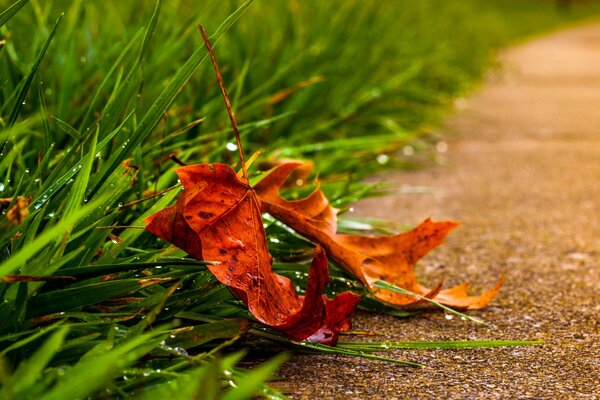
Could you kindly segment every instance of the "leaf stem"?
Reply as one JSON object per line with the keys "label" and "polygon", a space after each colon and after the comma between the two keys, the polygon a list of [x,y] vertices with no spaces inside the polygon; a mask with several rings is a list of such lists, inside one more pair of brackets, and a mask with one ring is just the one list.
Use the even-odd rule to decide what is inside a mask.
{"label": "leaf stem", "polygon": [[187,164],[182,161],[174,154],[170,154],[169,157],[172,161],[180,165],[181,166],[187,166]]}
{"label": "leaf stem", "polygon": [[241,140],[238,128],[231,105],[230,101],[227,94],[220,70],[210,43],[210,41],[203,26],[199,25],[198,27],[211,58],[212,63],[215,69],[216,75],[227,110],[230,120],[237,144],[237,148],[241,163],[243,176],[247,183],[248,181],[248,174],[242,148]]}

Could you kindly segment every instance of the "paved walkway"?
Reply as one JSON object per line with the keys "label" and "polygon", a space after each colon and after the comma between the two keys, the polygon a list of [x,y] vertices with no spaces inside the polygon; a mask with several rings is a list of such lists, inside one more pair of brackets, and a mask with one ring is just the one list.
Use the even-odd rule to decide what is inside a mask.
{"label": "paved walkway", "polygon": [[542,346],[475,350],[395,351],[392,356],[425,364],[425,368],[417,370],[341,357],[297,356],[282,369],[281,375],[290,379],[283,384],[293,388],[292,399],[354,398],[359,399],[448,398],[600,398],[600,24],[572,28],[514,48],[503,55],[504,70],[489,80],[480,92],[464,102],[445,129],[452,134],[442,166],[417,172],[399,172],[388,178],[394,182],[435,188],[435,193],[397,196],[368,201],[356,208],[362,214],[416,224],[428,216],[461,220],[464,225],[452,233],[444,246],[426,258],[419,275],[432,280],[445,274],[449,285],[467,279],[479,290],[492,285],[504,269],[509,275],[503,291],[487,310],[472,313],[495,325],[493,329],[475,326],[456,319],[447,320],[443,313],[430,313],[407,319],[360,314],[354,328],[379,332],[382,336],[364,338],[368,340],[540,339],[547,343]]}

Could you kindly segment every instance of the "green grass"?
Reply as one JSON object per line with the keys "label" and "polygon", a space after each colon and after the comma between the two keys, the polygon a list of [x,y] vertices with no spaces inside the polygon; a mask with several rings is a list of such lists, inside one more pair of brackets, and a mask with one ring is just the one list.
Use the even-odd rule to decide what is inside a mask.
{"label": "green grass", "polygon": [[[23,0],[0,6],[0,198],[12,199],[0,218],[0,392],[5,399],[130,398],[247,398],[255,393],[271,398],[285,397],[264,384],[285,358],[279,355],[250,371],[239,366],[247,348],[269,349],[274,343],[287,349],[391,360],[371,353],[393,348],[468,347],[527,344],[532,342],[343,343],[337,348],[292,342],[252,321],[242,304],[197,261],[140,229],[107,226],[143,226],[143,218],[172,203],[179,189],[140,202],[136,201],[177,185],[170,154],[188,163],[213,162],[237,163],[237,153],[220,93],[196,25],[204,24],[213,42],[237,117],[247,157],[261,147],[266,150],[250,171],[255,175],[266,161],[278,157],[312,158],[315,162],[325,189],[336,207],[344,209],[349,203],[381,190],[361,183],[361,178],[382,168],[411,167],[415,161],[396,152],[406,145],[432,157],[430,129],[450,110],[455,99],[469,92],[493,64],[493,52],[504,44],[588,15],[598,15],[600,7],[596,1],[559,14],[551,1],[520,0],[324,1],[224,1],[104,2]],[[275,269],[304,287],[312,245],[277,222],[265,218]],[[330,294],[349,289],[362,293],[362,286],[332,264]],[[29,214],[19,226],[8,219],[5,212],[16,203],[16,196],[30,197]],[[343,217],[339,229],[390,231],[386,224]],[[405,317],[413,314],[387,308],[366,297],[363,309]],[[21,283],[15,276],[54,277]],[[403,365],[416,366],[408,361],[392,360]]]}

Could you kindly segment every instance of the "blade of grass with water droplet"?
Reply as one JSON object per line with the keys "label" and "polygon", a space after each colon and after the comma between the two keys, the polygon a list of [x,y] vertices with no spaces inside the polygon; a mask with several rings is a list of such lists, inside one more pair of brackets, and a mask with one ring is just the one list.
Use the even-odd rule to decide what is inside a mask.
{"label": "blade of grass with water droplet", "polygon": [[74,366],[66,370],[59,378],[56,384],[44,396],[44,400],[58,400],[80,398],[84,398],[92,394],[97,390],[103,387],[130,365],[159,345],[165,336],[151,332],[121,343],[109,350],[105,344],[102,352],[84,358]]}
{"label": "blade of grass with water droplet", "polygon": [[7,120],[7,124],[9,127],[14,125],[20,113],[23,108],[24,102],[30,86],[42,60],[54,36],[64,14],[61,14],[56,21],[51,31],[42,48],[38,54],[28,74],[23,82],[18,94],[14,105]]}
{"label": "blade of grass with water droplet", "polygon": [[151,19],[146,31],[141,49],[138,58],[138,64],[142,65],[143,58],[146,54],[151,41],[154,35],[156,26],[160,12],[162,2],[161,0],[157,0],[155,6]]}
{"label": "blade of grass with water droplet", "polygon": [[51,228],[45,230],[31,242],[26,245],[17,252],[0,264],[0,278],[13,272],[20,267],[48,244],[66,233],[70,227],[85,217],[97,207],[105,199],[101,196],[100,198],[76,210],[71,214],[66,216]]}
{"label": "blade of grass with water droplet", "polygon": [[99,126],[94,131],[89,140],[89,145],[87,153],[80,163],[81,167],[67,197],[66,203],[63,209],[63,215],[68,215],[77,209],[83,204],[86,197],[86,191],[89,182],[96,153],[96,149],[99,131]]}
{"label": "blade of grass with water droplet", "polygon": [[468,315],[455,310],[440,303],[434,300],[427,298],[423,296],[409,291],[384,281],[377,281],[373,283],[373,287],[375,287],[415,297],[435,305],[443,309],[448,312],[475,323],[481,325],[488,326],[490,325],[478,318],[474,317]]}
{"label": "blade of grass with water droplet", "polygon": [[250,371],[245,371],[244,375],[239,379],[237,381],[235,386],[225,393],[222,399],[225,400],[234,400],[248,398],[252,397],[257,392],[264,382],[271,378],[272,376],[277,370],[289,357],[286,353],[280,353],[266,362]]}
{"label": "blade of grass with water droplet", "polygon": [[[37,194],[32,203],[34,208],[38,209],[48,202],[52,197],[56,195],[77,172],[79,172],[83,165],[89,154],[86,154],[72,167],[59,178],[54,181],[48,178],[48,183],[43,186],[41,193]],[[122,128],[133,114],[133,110],[124,120],[120,125],[109,134],[101,141],[100,141],[96,147],[94,156],[103,149]]]}
{"label": "blade of grass with water droplet", "polygon": [[[198,67],[207,57],[206,50],[202,47],[198,47],[197,49],[178,70],[175,75],[170,81],[154,102],[142,119],[130,138],[121,148],[114,152],[98,174],[95,181],[95,185],[91,192],[93,194],[99,189],[99,185],[116,167],[119,163],[123,160],[147,138],[180,91],[186,84]],[[212,37],[215,37],[214,42],[216,43],[219,39],[243,13],[249,6],[253,0],[247,0],[229,17],[220,26]]]}
{"label": "blade of grass with water droplet", "polygon": [[64,326],[57,329],[41,346],[29,359],[21,363],[14,373],[12,378],[13,382],[13,390],[18,395],[34,385],[41,375],[43,371],[60,349],[70,328]]}
{"label": "blade of grass with water droplet", "polygon": [[56,290],[40,294],[31,299],[28,315],[29,318],[62,311],[72,310],[80,307],[99,303],[108,299],[121,297],[141,290],[146,287],[157,284],[163,283],[172,279],[145,278],[147,279],[120,279],[112,281],[100,282],[82,286],[78,286],[61,290]]}

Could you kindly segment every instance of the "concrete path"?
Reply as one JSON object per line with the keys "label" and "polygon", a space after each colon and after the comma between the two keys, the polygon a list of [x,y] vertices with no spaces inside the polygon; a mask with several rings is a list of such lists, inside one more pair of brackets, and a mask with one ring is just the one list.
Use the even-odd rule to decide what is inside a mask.
{"label": "concrete path", "polygon": [[448,284],[469,280],[477,291],[492,285],[505,269],[509,277],[502,292],[487,310],[472,313],[495,325],[491,328],[479,327],[437,312],[406,319],[360,314],[353,327],[382,334],[365,340],[540,339],[547,343],[542,346],[468,350],[416,350],[392,352],[394,357],[425,364],[422,370],[340,357],[297,356],[279,372],[289,379],[282,384],[293,389],[292,399],[346,398],[351,399],[449,399],[457,398],[592,399],[600,397],[600,23],[559,32],[515,48],[503,55],[504,69],[489,80],[478,94],[459,104],[460,108],[444,129],[452,135],[441,166],[421,171],[396,173],[386,179],[405,184],[435,188],[432,194],[402,195],[364,202],[356,208],[361,214],[415,224],[431,215],[435,220],[457,219],[464,225],[452,233],[444,246],[423,260],[419,276],[432,283],[445,274]]}

